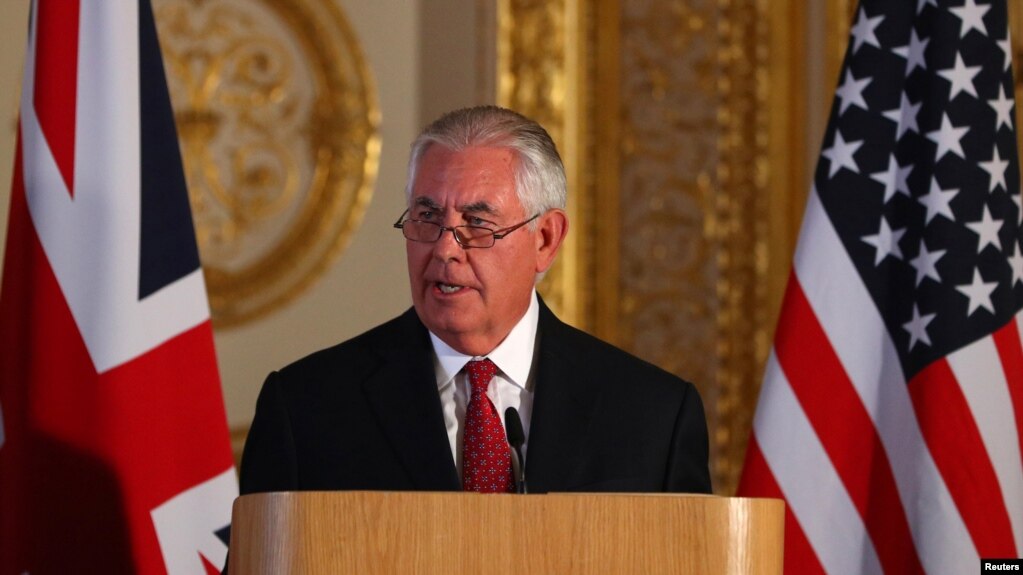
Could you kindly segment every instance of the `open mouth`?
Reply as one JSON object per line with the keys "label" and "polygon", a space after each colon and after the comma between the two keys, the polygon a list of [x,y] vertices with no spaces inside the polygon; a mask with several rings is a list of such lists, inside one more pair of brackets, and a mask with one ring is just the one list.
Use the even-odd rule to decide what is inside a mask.
{"label": "open mouth", "polygon": [[448,284],[437,282],[438,289],[445,294],[450,294],[458,292],[464,289],[464,286]]}

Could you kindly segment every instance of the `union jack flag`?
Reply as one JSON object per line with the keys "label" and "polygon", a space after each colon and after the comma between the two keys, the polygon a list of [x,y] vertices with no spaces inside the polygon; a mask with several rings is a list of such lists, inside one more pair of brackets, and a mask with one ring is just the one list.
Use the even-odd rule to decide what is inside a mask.
{"label": "union jack flag", "polygon": [[0,524],[0,573],[215,573],[223,567],[231,504],[237,492],[206,296],[153,16],[148,0],[38,0],[33,4],[25,68],[0,307]]}

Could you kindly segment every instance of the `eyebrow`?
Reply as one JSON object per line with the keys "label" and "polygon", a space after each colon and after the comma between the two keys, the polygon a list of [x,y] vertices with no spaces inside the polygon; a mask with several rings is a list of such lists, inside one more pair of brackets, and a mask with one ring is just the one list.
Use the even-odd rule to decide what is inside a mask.
{"label": "eyebrow", "polygon": [[490,204],[484,201],[479,201],[459,206],[459,211],[465,213],[483,213],[493,215],[497,215],[497,210]]}
{"label": "eyebrow", "polygon": [[433,209],[440,210],[441,206],[429,198],[425,197],[418,197],[414,200],[414,204],[417,206],[427,207]]}
{"label": "eyebrow", "polygon": [[[492,215],[496,215],[498,211],[494,206],[485,201],[478,201],[472,203],[460,205],[456,207],[457,211],[463,213],[483,213]],[[431,199],[426,197],[416,197],[413,205],[425,207],[435,210],[444,211],[443,207]]]}

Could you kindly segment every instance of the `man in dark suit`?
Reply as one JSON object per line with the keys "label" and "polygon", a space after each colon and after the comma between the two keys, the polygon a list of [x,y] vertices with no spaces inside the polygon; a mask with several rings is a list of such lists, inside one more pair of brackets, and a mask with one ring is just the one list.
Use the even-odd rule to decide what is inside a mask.
{"label": "man in dark suit", "polygon": [[706,422],[700,397],[693,385],[559,321],[536,294],[533,286],[550,266],[567,232],[565,174],[557,149],[542,126],[509,110],[488,106],[451,112],[427,127],[412,145],[407,189],[408,209],[395,225],[405,235],[413,309],[351,340],[313,354],[269,376],[260,395],[242,460],[241,493],[298,490],[442,490],[510,491],[513,483],[512,456],[504,437],[502,422],[507,407],[517,408],[525,430],[524,473],[530,491],[710,492]]}

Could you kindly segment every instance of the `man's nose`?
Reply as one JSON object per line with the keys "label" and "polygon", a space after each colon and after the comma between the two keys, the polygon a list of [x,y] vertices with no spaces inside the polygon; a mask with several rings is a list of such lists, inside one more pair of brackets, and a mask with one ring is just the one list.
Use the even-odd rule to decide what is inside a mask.
{"label": "man's nose", "polygon": [[435,256],[443,260],[457,259],[464,256],[464,249],[458,242],[455,237],[456,231],[450,228],[445,228],[441,233],[440,237],[434,244],[434,252]]}

